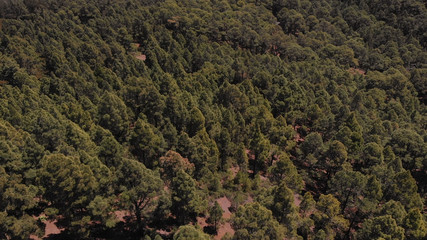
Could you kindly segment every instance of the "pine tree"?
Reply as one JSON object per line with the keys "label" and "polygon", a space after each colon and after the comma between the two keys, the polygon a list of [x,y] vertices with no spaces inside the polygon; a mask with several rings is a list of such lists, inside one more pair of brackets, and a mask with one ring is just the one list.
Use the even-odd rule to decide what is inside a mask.
{"label": "pine tree", "polygon": [[425,218],[418,208],[414,208],[410,210],[409,211],[404,221],[405,231],[406,229],[406,234],[405,234],[408,239],[424,239],[427,234],[427,224]]}
{"label": "pine tree", "polygon": [[296,231],[299,220],[298,210],[294,203],[294,193],[287,187],[285,182],[283,180],[280,185],[273,191],[274,196],[273,199],[273,204],[271,208],[273,215],[280,223],[285,225],[289,230],[288,236],[296,235]]}
{"label": "pine tree", "polygon": [[404,229],[396,224],[396,221],[389,215],[384,215],[386,216],[381,216],[366,220],[363,224],[361,229],[358,231],[357,236],[363,239],[376,239],[380,238],[385,239],[391,239],[404,240]]}
{"label": "pine tree", "polygon": [[173,240],[190,240],[197,239],[204,240],[208,240],[210,239],[209,236],[204,233],[199,229],[191,225],[182,225],[184,226],[180,226],[178,230],[173,236]]}
{"label": "pine tree", "polygon": [[146,167],[152,168],[157,165],[158,158],[160,157],[163,152],[164,141],[161,135],[156,132],[151,124],[147,123],[140,119],[138,119],[131,133],[130,139],[129,141],[132,147],[131,150],[134,155],[137,156],[138,160],[143,163]]}
{"label": "pine tree", "polygon": [[232,219],[232,227],[237,231],[232,239],[263,239],[267,238],[274,239],[283,239],[284,237],[285,230],[274,218],[271,211],[267,209],[258,203],[256,202],[241,206],[240,205]]}
{"label": "pine tree", "polygon": [[196,215],[203,212],[206,202],[201,197],[196,187],[196,183],[194,179],[182,170],[179,170],[175,178],[172,179],[172,183],[171,187],[172,193],[172,204],[171,211],[177,218],[181,222],[187,222],[191,219],[195,218]]}
{"label": "pine tree", "polygon": [[223,211],[221,207],[216,200],[214,204],[209,210],[209,217],[208,221],[214,225],[215,232],[217,232],[218,225],[220,224],[222,219]]}
{"label": "pine tree", "polygon": [[258,172],[264,170],[266,165],[265,164],[266,159],[269,157],[270,145],[270,141],[261,133],[260,128],[257,124],[254,127],[251,138],[249,147],[251,152],[254,156],[254,159],[250,161],[252,163],[251,166],[253,172],[252,176],[254,177]]}
{"label": "pine tree", "polygon": [[161,193],[163,187],[163,183],[158,173],[146,168],[143,164],[137,161],[125,159],[119,171],[119,181],[120,187],[123,191],[120,196],[121,202],[126,209],[130,210],[135,217],[136,218],[139,230],[142,230],[143,219],[148,213],[153,212],[156,204],[154,199],[162,194]]}

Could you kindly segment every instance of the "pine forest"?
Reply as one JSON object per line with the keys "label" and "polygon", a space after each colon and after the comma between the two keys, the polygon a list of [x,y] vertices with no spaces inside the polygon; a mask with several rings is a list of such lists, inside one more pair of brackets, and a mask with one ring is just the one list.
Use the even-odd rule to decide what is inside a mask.
{"label": "pine forest", "polygon": [[69,239],[168,240],[422,240],[427,238],[427,6],[426,0],[71,0],[0,0],[0,239],[13,240]]}

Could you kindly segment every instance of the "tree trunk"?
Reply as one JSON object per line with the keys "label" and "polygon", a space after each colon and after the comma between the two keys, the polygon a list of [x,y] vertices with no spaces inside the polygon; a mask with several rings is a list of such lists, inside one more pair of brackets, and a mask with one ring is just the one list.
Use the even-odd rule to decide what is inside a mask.
{"label": "tree trunk", "polygon": [[342,209],[341,214],[344,214],[344,211],[348,202],[350,195],[351,191],[350,193],[350,190],[348,190],[346,198],[342,206]]}

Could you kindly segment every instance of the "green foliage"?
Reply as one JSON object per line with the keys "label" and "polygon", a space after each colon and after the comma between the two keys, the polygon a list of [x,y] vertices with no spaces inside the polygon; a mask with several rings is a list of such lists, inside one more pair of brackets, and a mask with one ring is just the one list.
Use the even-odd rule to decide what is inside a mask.
{"label": "green foliage", "polygon": [[188,121],[188,127],[187,125],[189,135],[193,137],[196,133],[204,128],[205,120],[205,118],[202,113],[198,108],[195,108],[191,109]]}
{"label": "green foliage", "polygon": [[321,230],[325,234],[320,234],[328,237],[326,238],[333,238],[336,236],[344,237],[344,231],[346,231],[350,223],[340,214],[341,210],[340,203],[336,198],[329,194],[327,195],[320,195],[319,199],[317,202],[316,207],[318,211],[314,212],[313,218],[316,224],[316,226],[319,230],[318,235]]}
{"label": "green foliage", "polygon": [[99,112],[100,120],[99,124],[103,127],[110,130],[116,138],[120,139],[122,142],[128,133],[129,127],[130,121],[129,123],[129,118],[127,114],[127,110],[125,105],[121,99],[117,97],[117,95],[110,93],[106,93],[100,98],[100,103]]}
{"label": "green foliage", "polygon": [[286,153],[282,152],[278,156],[278,160],[267,170],[270,174],[270,179],[277,184],[280,184],[282,181],[286,183],[286,186],[290,188],[296,192],[300,192],[304,186],[302,179],[297,170]]}
{"label": "green foliage", "polygon": [[416,208],[421,209],[422,205],[423,205],[422,200],[419,195],[417,191],[417,185],[414,178],[411,175],[409,171],[403,171],[395,175],[393,183],[388,190],[389,197],[402,203],[404,207],[408,210],[412,208]]}
{"label": "green foliage", "polygon": [[[168,1],[138,0],[116,1],[86,1],[19,0],[0,3],[0,239],[26,239],[32,234],[42,236],[43,222],[36,220],[43,213],[62,230],[57,239],[134,238],[133,232],[155,238],[156,231],[174,229],[208,213],[208,201],[224,194],[233,200],[232,207],[238,209],[240,205],[268,223],[253,219],[253,224],[234,225],[237,239],[275,239],[284,237],[283,227],[289,227],[286,237],[314,239],[383,238],[401,238],[401,227],[407,239],[425,239],[425,225],[419,211],[425,208],[426,189],[426,123],[426,8],[423,1],[308,0]],[[177,233],[182,238],[202,238],[201,230],[188,226]],[[276,205],[274,214],[249,204],[252,198],[271,208]],[[291,202],[302,198],[299,212]],[[119,223],[118,215],[125,213],[125,223]],[[238,210],[243,217],[247,210]]]}
{"label": "green foliage", "polygon": [[58,225],[62,223],[65,226],[74,228],[75,233],[84,236],[89,234],[87,227],[90,222],[90,212],[82,213],[79,209],[86,208],[94,197],[94,192],[97,188],[98,184],[91,169],[88,165],[82,164],[78,158],[74,157],[68,157],[61,154],[51,154],[44,157],[41,161],[42,168],[39,171],[37,179],[39,184],[44,187],[42,191],[44,196],[43,200],[49,203],[49,208],[45,209],[45,213],[51,218],[56,219],[60,219]]}
{"label": "green foliage", "polygon": [[314,132],[307,135],[304,141],[301,145],[301,149],[302,151],[305,155],[312,154],[315,156],[318,156],[322,151],[323,145],[323,141],[322,137],[319,133],[315,132]]}
{"label": "green foliage", "polygon": [[205,211],[207,202],[202,198],[201,193],[197,189],[195,180],[181,169],[172,180],[171,191],[172,189],[172,205],[171,210],[174,215],[182,222],[187,222],[192,219],[194,219],[196,215]]}
{"label": "green foliage", "polygon": [[133,160],[125,159],[118,173],[119,175],[118,184],[120,184],[120,189],[123,189],[121,194],[120,199],[124,207],[131,212],[136,218],[138,225],[142,225],[142,218],[155,209],[155,198],[159,196],[162,189],[163,183],[158,173],[146,168],[143,164]]}
{"label": "green foliage", "polygon": [[393,148],[393,152],[397,155],[397,157],[401,158],[403,165],[406,169],[412,169],[421,168],[423,164],[422,160],[426,155],[426,147],[424,142],[418,134],[414,131],[403,129],[398,129],[392,133],[392,138],[389,144]]}
{"label": "green foliage", "polygon": [[385,203],[380,212],[382,216],[383,215],[388,215],[392,216],[393,219],[395,219],[397,224],[401,226],[407,214],[406,210],[405,210],[403,205],[399,202],[392,200],[391,200],[386,203]]}
{"label": "green foliage", "polygon": [[260,128],[257,124],[253,130],[251,138],[250,145],[249,146],[254,159],[251,162],[252,169],[254,176],[259,170],[264,170],[265,166],[265,162],[268,157],[269,157],[270,145],[270,141],[261,133]]}
{"label": "green foliage", "polygon": [[190,140],[188,149],[189,153],[189,158],[190,162],[194,163],[196,171],[196,177],[200,179],[202,171],[205,168],[211,171],[216,171],[218,167],[219,161],[219,151],[217,145],[215,141],[209,137],[208,133],[204,129],[200,131]]}
{"label": "green foliage", "polygon": [[209,236],[204,233],[199,229],[198,229],[192,225],[184,225],[180,227],[179,227],[178,231],[173,235],[173,239],[176,240],[188,240],[195,239],[208,240],[210,239]]}
{"label": "green foliage", "polygon": [[316,203],[314,199],[312,194],[310,192],[306,192],[304,195],[302,200],[300,204],[300,211],[301,211],[305,214],[303,215],[308,215],[312,213],[316,205]]}
{"label": "green foliage", "polygon": [[178,153],[171,150],[170,150],[164,156],[159,159],[159,165],[161,174],[162,172],[162,177],[164,180],[171,181],[176,175],[180,170],[182,170],[191,176],[193,174],[194,170],[194,164],[190,163],[188,159],[184,158]]}
{"label": "green foliage", "polygon": [[147,167],[152,168],[158,164],[157,162],[162,153],[164,144],[162,136],[154,130],[154,127],[140,119],[138,119],[135,123],[130,136],[129,142],[131,145],[131,151],[138,159],[141,162]]}
{"label": "green foliage", "polygon": [[113,213],[112,215],[113,207],[113,201],[110,199],[104,198],[100,196],[96,196],[87,207],[95,220],[99,221],[108,228],[112,228],[116,225],[118,221],[115,215]]}
{"label": "green foliage", "polygon": [[313,230],[315,226],[314,220],[311,217],[315,211],[316,203],[311,193],[307,191],[304,195],[299,207],[300,211],[300,215],[301,217],[298,226],[298,234],[305,238],[309,238],[308,237],[313,235]]}
{"label": "green foliage", "polygon": [[362,174],[360,172],[354,171],[350,169],[345,169],[336,173],[336,175],[330,180],[329,185],[332,191],[337,198],[341,203],[341,209],[342,209],[341,213],[344,213],[345,209],[349,208],[353,208],[358,206],[359,196],[361,196],[362,192],[366,187],[366,177]]}
{"label": "green foliage", "polygon": [[384,215],[386,216],[375,217],[371,219],[366,220],[363,224],[362,228],[357,234],[360,238],[373,239],[404,239],[404,229],[396,224],[396,221],[389,215]]}
{"label": "green foliage", "polygon": [[0,217],[0,231],[1,229],[0,237],[7,239],[7,238],[16,239],[20,239],[24,238],[30,234],[36,233],[39,235],[43,233],[37,224],[36,220],[30,216],[30,212],[36,205],[35,197],[37,189],[34,185],[28,186],[24,185],[20,176],[16,175],[9,176],[3,167],[0,167],[0,208],[1,212]]}
{"label": "green foliage", "polygon": [[425,217],[421,214],[419,209],[414,208],[410,210],[409,210],[408,214],[404,221],[405,231],[406,229],[406,235],[408,239],[423,239],[427,234],[427,229]]}
{"label": "green foliage", "polygon": [[284,237],[285,230],[273,217],[271,211],[262,206],[258,203],[253,203],[238,207],[237,212],[236,212],[232,219],[232,225],[236,232],[233,239],[245,239],[249,238],[254,239],[280,239]]}
{"label": "green foliage", "polygon": [[209,222],[213,224],[214,226],[215,231],[217,231],[218,226],[221,222],[223,214],[223,211],[221,207],[216,200],[214,204],[209,210]]}
{"label": "green foliage", "polygon": [[379,144],[372,142],[366,144],[363,150],[363,161],[362,165],[365,167],[369,167],[374,165],[381,164],[383,161],[383,150]]}
{"label": "green foliage", "polygon": [[318,164],[320,164],[324,165],[321,167],[326,168],[326,169],[329,175],[333,174],[346,162],[348,158],[348,154],[346,148],[343,143],[337,140],[334,140],[329,146],[329,147],[325,155],[326,159]]}
{"label": "green foliage", "polygon": [[237,159],[237,163],[242,172],[247,172],[248,168],[249,159],[248,158],[248,154],[246,153],[246,149],[244,145],[242,144],[238,147],[236,155]]}
{"label": "green foliage", "polygon": [[273,191],[273,204],[271,208],[273,215],[280,223],[286,225],[290,233],[289,235],[296,233],[296,224],[298,221],[299,216],[298,215],[298,210],[294,203],[294,193],[287,187],[284,181]]}

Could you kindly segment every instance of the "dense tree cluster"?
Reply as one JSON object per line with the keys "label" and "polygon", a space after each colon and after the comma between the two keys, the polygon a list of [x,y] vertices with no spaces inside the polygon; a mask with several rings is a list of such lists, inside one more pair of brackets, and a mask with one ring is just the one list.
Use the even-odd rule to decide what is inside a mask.
{"label": "dense tree cluster", "polygon": [[[227,220],[235,234],[225,234],[224,239],[424,239],[427,235],[426,209],[427,185],[427,8],[422,0],[339,1],[335,0],[181,0],[92,0],[59,1],[49,0],[3,0],[0,6],[0,239],[28,239],[30,235],[43,237],[46,223],[54,223],[61,231],[59,238],[72,239],[115,238],[126,239],[210,239]],[[223,195],[231,200],[232,218],[223,220],[224,209],[216,200]],[[199,219],[205,219],[214,231],[196,225]]]}

